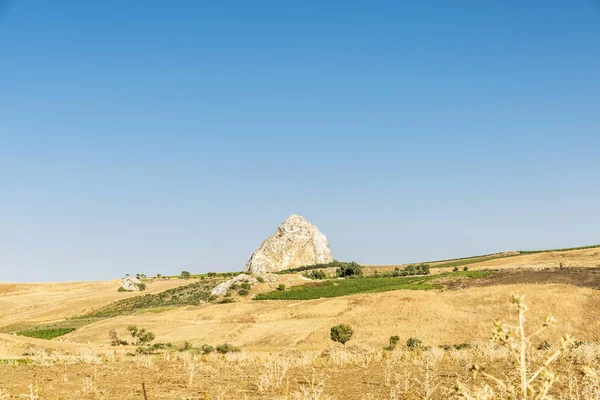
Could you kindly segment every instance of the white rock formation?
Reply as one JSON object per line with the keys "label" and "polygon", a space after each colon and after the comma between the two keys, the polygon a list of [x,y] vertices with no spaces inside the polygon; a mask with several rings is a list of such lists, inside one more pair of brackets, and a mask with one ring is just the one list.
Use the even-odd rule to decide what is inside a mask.
{"label": "white rock formation", "polygon": [[257,282],[256,278],[249,275],[244,274],[240,274],[231,279],[221,283],[211,290],[211,295],[215,295],[224,296],[229,290],[231,286],[235,283],[240,283],[247,282],[253,284]]}
{"label": "white rock formation", "polygon": [[122,280],[122,287],[127,291],[141,291],[138,285],[142,282],[140,280],[134,277],[127,275]]}
{"label": "white rock formation", "polygon": [[260,274],[279,271],[309,265],[325,263],[329,263],[333,261],[331,250],[326,237],[318,230],[316,226],[300,216],[293,214],[282,223],[274,234],[265,240],[252,256],[246,266],[245,271],[254,274]]}

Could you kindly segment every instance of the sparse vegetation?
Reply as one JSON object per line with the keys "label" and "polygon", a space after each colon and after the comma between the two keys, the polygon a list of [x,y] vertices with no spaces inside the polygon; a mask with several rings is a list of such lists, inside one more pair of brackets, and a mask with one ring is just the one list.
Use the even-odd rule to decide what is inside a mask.
{"label": "sparse vegetation", "polygon": [[302,275],[304,276],[311,279],[318,280],[322,280],[327,278],[327,274],[322,270],[310,270],[312,271],[307,271]]}
{"label": "sparse vegetation", "polygon": [[346,268],[352,264],[357,264],[352,262],[345,262],[334,260],[333,262],[325,264],[318,264],[303,266],[301,267],[284,270],[277,272],[277,274],[288,274],[307,271],[310,270],[324,269],[333,268]]}
{"label": "sparse vegetation", "polygon": [[237,347],[226,343],[216,346],[216,351],[221,354],[224,354],[236,352],[240,352],[242,350],[241,349]]}
{"label": "sparse vegetation", "polygon": [[243,296],[247,296],[249,293],[248,289],[247,289],[241,288],[243,289],[239,289],[237,293],[239,294],[237,295]]}

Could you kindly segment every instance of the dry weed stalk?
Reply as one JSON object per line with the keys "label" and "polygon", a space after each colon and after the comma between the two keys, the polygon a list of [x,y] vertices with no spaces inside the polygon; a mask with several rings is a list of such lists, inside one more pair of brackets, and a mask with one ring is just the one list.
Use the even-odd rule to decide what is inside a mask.
{"label": "dry weed stalk", "polygon": [[[470,368],[474,378],[479,374],[495,384],[499,390],[507,393],[510,398],[517,400],[540,400],[549,399],[549,392],[553,384],[558,381],[558,375],[549,369],[550,365],[562,355],[574,341],[569,335],[562,336],[560,348],[548,356],[541,366],[532,370],[532,365],[529,355],[533,339],[538,337],[543,332],[556,322],[552,316],[547,317],[542,327],[529,336],[525,331],[525,315],[528,309],[524,302],[524,296],[516,294],[512,296],[511,302],[517,305],[518,313],[518,321],[516,326],[496,321],[492,339],[496,343],[505,347],[514,358],[517,366],[518,378],[518,388],[509,380],[503,380],[487,372],[479,365],[475,364]],[[493,390],[489,384],[473,391],[458,383],[456,390],[460,397],[471,400],[484,400],[496,398]]]}
{"label": "dry weed stalk", "polygon": [[287,359],[280,358],[270,361],[264,362],[263,367],[257,381],[257,388],[261,394],[269,390],[278,389],[283,385],[290,363]]}
{"label": "dry weed stalk", "polygon": [[313,369],[311,379],[305,378],[307,383],[300,385],[298,390],[292,394],[291,398],[295,400],[332,400],[331,396],[323,396],[324,390],[324,384],[328,377],[325,377],[321,379],[317,379],[315,375],[315,371]]}
{"label": "dry weed stalk", "polygon": [[23,393],[18,397],[23,397],[30,400],[36,400],[40,399],[38,387],[34,384],[30,384],[28,387],[29,391],[29,393]]}

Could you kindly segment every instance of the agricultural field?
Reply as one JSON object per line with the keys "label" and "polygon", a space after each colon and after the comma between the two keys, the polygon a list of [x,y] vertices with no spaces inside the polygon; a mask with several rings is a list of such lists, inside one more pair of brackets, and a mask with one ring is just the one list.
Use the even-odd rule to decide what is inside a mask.
{"label": "agricultural field", "polygon": [[[214,298],[209,291],[225,278],[149,279],[146,293],[120,293],[117,281],[55,284],[0,284],[0,308],[3,312],[0,328],[0,398],[69,399],[144,399],[142,382],[150,399],[427,399],[465,398],[469,399],[520,398],[523,373],[530,392],[546,391],[555,398],[594,399],[600,394],[600,317],[600,248],[586,248],[577,250],[531,253],[499,257],[486,256],[464,260],[432,262],[427,274],[404,276],[405,266],[364,267],[364,277],[336,277],[333,271],[311,280],[304,275],[311,270],[269,275],[245,288],[237,287],[226,297]],[[352,332],[344,344],[332,341],[332,326],[348,325]],[[520,330],[507,332],[519,326],[520,311],[525,333],[524,360],[520,356]]]}

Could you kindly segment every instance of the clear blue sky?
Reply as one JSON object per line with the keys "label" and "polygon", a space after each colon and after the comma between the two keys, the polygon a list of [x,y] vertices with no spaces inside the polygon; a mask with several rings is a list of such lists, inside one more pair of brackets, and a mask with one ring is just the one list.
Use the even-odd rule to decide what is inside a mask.
{"label": "clear blue sky", "polygon": [[241,270],[256,247],[291,213],[301,214],[316,224],[329,238],[335,258],[366,263],[400,263],[510,250],[574,246],[600,243],[600,7],[593,1],[375,1],[59,1],[12,1],[0,9],[0,281],[106,279],[139,272],[147,274]]}

